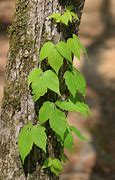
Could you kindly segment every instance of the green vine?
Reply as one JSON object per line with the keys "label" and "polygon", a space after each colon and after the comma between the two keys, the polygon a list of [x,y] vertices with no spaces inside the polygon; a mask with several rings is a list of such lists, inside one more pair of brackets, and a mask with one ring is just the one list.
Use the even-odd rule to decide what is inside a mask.
{"label": "green vine", "polygon": [[[72,132],[78,137],[82,140],[87,140],[74,125],[70,125],[67,120],[67,111],[77,112],[81,113],[83,116],[87,117],[89,113],[89,108],[85,100],[86,88],[86,82],[82,74],[78,70],[73,67],[73,57],[76,56],[80,60],[81,51],[87,55],[87,51],[77,36],[73,34],[74,35],[65,42],[61,41],[56,44],[49,41],[45,43],[41,49],[40,54],[40,61],[47,61],[51,68],[45,71],[40,68],[33,69],[33,70],[28,77],[28,83],[31,88],[32,93],[32,97],[34,102],[39,101],[39,98],[45,96],[49,91],[54,93],[54,97],[56,95],[57,99],[55,102],[49,101],[46,97],[46,100],[41,106],[38,112],[38,122],[35,126],[30,122],[22,128],[18,138],[18,143],[19,151],[23,164],[26,157],[31,151],[34,144],[46,153],[47,149],[48,136],[46,130],[47,125],[49,125],[49,128],[55,133],[56,139],[60,142],[61,146],[60,158],[56,159],[51,157],[48,157],[43,164],[42,168],[49,168],[57,177],[62,169],[62,161],[66,162],[67,158],[64,152],[64,147],[71,150],[73,146],[73,137]],[[72,12],[69,7],[63,14],[57,13],[52,14],[49,18],[53,18],[57,23],[63,23],[67,25],[72,22],[72,18],[78,19],[77,15]],[[60,86],[62,79],[60,81],[60,69],[63,64],[65,60],[68,67],[67,71],[62,74],[63,82],[64,82],[63,86],[65,86],[67,90],[69,95],[64,97],[63,96],[60,91],[61,87]]]}

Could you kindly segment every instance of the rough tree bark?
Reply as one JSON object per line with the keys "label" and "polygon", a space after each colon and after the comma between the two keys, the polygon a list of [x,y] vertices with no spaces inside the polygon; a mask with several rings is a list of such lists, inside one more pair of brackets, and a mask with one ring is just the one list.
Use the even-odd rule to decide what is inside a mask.
{"label": "rough tree bark", "polygon": [[[0,180],[11,180],[37,179],[46,180],[53,179],[51,180],[59,179],[50,174],[41,170],[41,169],[37,159],[35,167],[33,163],[26,162],[26,167],[22,167],[17,147],[17,137],[21,127],[29,121],[33,121],[36,117],[34,104],[31,97],[27,83],[27,77],[30,71],[35,67],[39,66],[39,51],[42,44],[47,40],[52,40],[56,42],[60,39],[65,39],[69,34],[67,33],[65,27],[61,29],[65,32],[60,34],[59,28],[60,28],[50,22],[47,17],[56,11],[60,12],[64,10],[65,5],[74,4],[75,10],[81,19],[82,10],[84,5],[84,0],[21,0],[17,0],[16,7],[16,11],[14,16],[14,20],[12,25],[9,29],[10,44],[10,48],[8,54],[8,59],[6,69],[5,83],[3,104],[1,109],[0,132]],[[74,24],[70,27],[71,32],[78,32],[80,21],[78,23]],[[37,158],[42,162],[42,155]]]}

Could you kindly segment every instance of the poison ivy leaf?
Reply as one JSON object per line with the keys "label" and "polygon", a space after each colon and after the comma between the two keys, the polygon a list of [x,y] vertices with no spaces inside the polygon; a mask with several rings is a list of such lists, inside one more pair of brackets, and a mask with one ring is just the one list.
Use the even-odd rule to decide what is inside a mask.
{"label": "poison ivy leaf", "polygon": [[74,69],[73,73],[74,71],[74,79],[76,90],[77,91],[83,95],[84,97],[86,93],[86,82],[83,76],[78,70]]}
{"label": "poison ivy leaf", "polygon": [[77,108],[76,111],[81,113],[82,115],[86,117],[90,114],[90,110],[85,100],[82,96],[78,95],[76,95],[74,99],[71,95],[70,97],[70,101],[74,104],[75,104]]}
{"label": "poison ivy leaf", "polygon": [[87,59],[89,60],[89,59],[86,48],[85,47],[81,42],[79,38],[74,34],[73,35],[74,39],[77,39],[79,47],[80,47],[81,51],[85,54]]}
{"label": "poison ivy leaf", "polygon": [[71,5],[66,7],[67,11],[72,11],[73,10],[73,6]]}
{"label": "poison ivy leaf", "polygon": [[58,43],[57,43],[56,47],[60,54],[65,58],[71,62],[72,62],[72,59],[71,52],[68,47],[66,43],[61,41]]}
{"label": "poison ivy leaf", "polygon": [[62,153],[60,157],[63,162],[69,161],[68,157],[64,154],[63,155]]}
{"label": "poison ivy leaf", "polygon": [[47,158],[44,163],[42,168],[46,168],[51,167],[53,163],[53,159],[51,158]]}
{"label": "poison ivy leaf", "polygon": [[40,148],[45,152],[46,152],[46,141],[47,137],[45,132],[45,128],[41,126],[36,125],[32,127],[31,132],[31,136],[34,143],[34,144]]}
{"label": "poison ivy leaf", "polygon": [[87,53],[87,51],[83,44],[81,42],[79,38],[78,39],[78,35],[77,37],[74,33],[73,35],[73,39],[75,39],[78,43],[79,46],[84,53]]}
{"label": "poison ivy leaf", "polygon": [[60,13],[53,13],[50,17],[49,15],[50,20],[51,18],[56,19],[54,20],[58,23],[61,22],[66,25],[68,25],[69,21],[72,22],[72,17],[73,17],[77,20],[79,20],[78,16],[73,12],[71,11],[71,7],[69,8],[67,8],[66,12],[63,12],[65,13],[61,15]]}
{"label": "poison ivy leaf", "polygon": [[35,70],[34,68],[30,74],[29,74],[28,78],[28,82],[29,84],[33,82],[38,78],[36,77],[39,77],[43,72],[41,69],[37,68]]}
{"label": "poison ivy leaf", "polygon": [[[68,71],[66,71],[64,75],[65,81],[66,84],[72,95],[75,97],[77,89],[76,91],[76,88],[74,78],[74,74],[72,72]],[[76,83],[77,83],[77,82],[76,81]]]}
{"label": "poison ivy leaf", "polygon": [[73,38],[69,38],[67,41],[67,44],[70,49],[75,56],[80,60],[80,49],[77,39]]}
{"label": "poison ivy leaf", "polygon": [[48,57],[48,61],[50,65],[55,71],[57,74],[59,70],[63,63],[63,58],[60,54],[55,47],[54,47]]}
{"label": "poison ivy leaf", "polygon": [[40,109],[39,114],[39,119],[40,123],[44,123],[45,122],[49,119],[50,119],[54,111],[54,103],[47,101],[46,101]]}
{"label": "poison ivy leaf", "polygon": [[64,13],[66,17],[70,22],[72,22],[72,16],[70,11],[68,10]]}
{"label": "poison ivy leaf", "polygon": [[60,172],[57,168],[56,170],[52,165],[50,168],[50,169],[52,173],[53,173],[58,177]]}
{"label": "poison ivy leaf", "polygon": [[66,71],[64,75],[65,81],[66,84],[68,88],[73,96],[74,98],[76,94],[77,92],[78,94],[78,92],[82,94],[84,96],[85,96],[86,90],[86,82],[83,76],[78,70],[74,69],[73,71]]}
{"label": "poison ivy leaf", "polygon": [[51,55],[52,49],[53,49],[55,45],[51,42],[46,42],[41,49],[40,54],[40,59],[41,61],[49,56],[50,53]]}
{"label": "poison ivy leaf", "polygon": [[69,20],[68,19],[66,15],[64,13],[61,17],[61,22],[66,25],[68,25]]}
{"label": "poison ivy leaf", "polygon": [[59,83],[58,76],[51,70],[47,70],[46,72],[45,70],[43,77],[44,77],[43,81],[47,87],[48,88],[53,91],[60,95],[59,87]]}
{"label": "poison ivy leaf", "polygon": [[18,140],[18,146],[20,155],[23,163],[24,163],[24,161],[26,157],[30,152],[32,148],[33,144],[33,139],[32,141],[31,133],[32,123],[28,123],[30,124],[25,125],[22,129],[19,135]]}
{"label": "poison ivy leaf", "polygon": [[53,162],[52,166],[56,169],[60,171],[63,169],[62,165],[60,160],[56,159],[54,159]]}
{"label": "poison ivy leaf", "polygon": [[79,20],[78,16],[73,12],[70,12],[71,16],[75,18],[77,20]]}
{"label": "poison ivy leaf", "polygon": [[77,98],[76,102],[72,101],[73,99],[70,100],[70,99],[67,101],[58,101],[57,100],[56,105],[63,110],[74,112],[78,112],[82,114],[83,116],[87,117],[89,113],[89,109],[86,103],[85,102],[78,99]]}
{"label": "poison ivy leaf", "polygon": [[65,147],[70,150],[72,149],[73,145],[73,137],[71,133],[72,132],[69,132],[66,137],[64,141],[64,147]]}
{"label": "poison ivy leaf", "polygon": [[62,140],[64,138],[64,134],[66,130],[67,124],[65,113],[60,111],[61,110],[55,109],[53,114],[50,120],[49,119],[50,126],[55,133],[61,137]]}
{"label": "poison ivy leaf", "polygon": [[56,101],[56,105],[63,110],[75,112],[77,107],[76,107],[75,103],[74,105],[71,101]]}
{"label": "poison ivy leaf", "polygon": [[61,14],[59,13],[53,13],[50,17],[49,15],[49,19],[53,18],[58,24],[61,20]]}
{"label": "poison ivy leaf", "polygon": [[74,126],[70,126],[70,128],[76,135],[78,137],[82,140],[87,140],[87,138],[81,134],[81,132]]}
{"label": "poison ivy leaf", "polygon": [[47,93],[47,87],[43,80],[43,75],[37,78],[36,79],[32,84],[32,90],[33,96],[33,100],[36,101],[42,96],[45,95],[46,91]]}
{"label": "poison ivy leaf", "polygon": [[46,58],[48,58],[48,62],[52,68],[56,71],[57,74],[59,70],[63,63],[63,58],[57,50],[56,47],[56,45],[51,42],[46,42],[48,43],[45,43],[41,49],[40,54],[40,59],[41,61]]}
{"label": "poison ivy leaf", "polygon": [[[59,82],[58,77],[53,71],[49,70],[48,70],[43,73],[40,69],[37,69],[32,72],[30,77],[29,78],[29,83],[33,82],[32,83],[31,86],[32,88],[33,100],[36,101],[47,92],[47,88],[48,88],[53,91],[59,94],[60,96],[59,87]],[[36,76],[37,73],[37,78]]]}
{"label": "poison ivy leaf", "polygon": [[60,18],[61,16],[61,14],[59,13],[54,13],[48,17],[51,18],[49,19],[54,18],[56,20]]}

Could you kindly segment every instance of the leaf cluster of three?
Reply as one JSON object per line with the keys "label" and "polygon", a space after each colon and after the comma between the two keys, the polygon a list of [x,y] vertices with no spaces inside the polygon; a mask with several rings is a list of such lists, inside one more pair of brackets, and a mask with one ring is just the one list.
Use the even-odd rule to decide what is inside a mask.
{"label": "leaf cluster of three", "polygon": [[[50,128],[54,131],[63,148],[64,147],[71,149],[73,146],[73,140],[72,131],[81,139],[86,141],[86,139],[75,126],[72,126],[68,124],[66,115],[64,111],[75,111],[80,113],[85,116],[87,116],[89,112],[89,109],[84,99],[85,95],[86,87],[86,83],[84,78],[82,74],[72,66],[72,59],[74,55],[80,60],[81,50],[83,53],[87,53],[85,48],[82,44],[77,36],[73,33],[73,37],[68,39],[67,42],[60,41],[56,45],[51,42],[46,42],[41,49],[40,54],[40,61],[47,61],[51,67],[50,69],[43,72],[43,70],[39,68],[34,69],[30,74],[28,78],[28,82],[31,87],[32,91],[32,97],[35,102],[41,97],[45,95],[48,89],[59,95],[57,96],[61,99],[60,87],[59,76],[58,78],[59,71],[63,64],[63,61],[66,60],[70,68],[63,75],[64,80],[65,78],[65,83],[67,87],[70,92],[69,98],[65,100],[58,100],[54,103],[49,101],[44,102],[41,108],[40,107],[38,118],[39,124],[33,125],[30,123],[24,126],[20,132],[18,142],[19,150],[23,163],[24,163],[25,158],[30,152],[34,144],[40,148],[45,152],[47,148],[47,136],[45,130],[44,124],[49,121]],[[61,159],[52,159],[50,156],[44,163],[43,168],[50,168],[51,171],[58,176],[60,171],[62,170]],[[55,14],[50,17],[50,18],[54,18],[53,16],[58,17],[57,23],[58,22],[62,21],[62,18]],[[67,11],[65,15],[70,17],[70,15],[76,17]],[[71,22],[71,19],[67,20]]]}

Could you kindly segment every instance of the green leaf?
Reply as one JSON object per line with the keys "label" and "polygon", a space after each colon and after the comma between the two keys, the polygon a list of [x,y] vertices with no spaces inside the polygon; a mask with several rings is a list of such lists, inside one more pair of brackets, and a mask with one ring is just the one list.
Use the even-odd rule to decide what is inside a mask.
{"label": "green leaf", "polygon": [[73,33],[73,37],[77,39],[78,41],[79,46],[81,50],[86,56],[87,60],[89,60],[89,59],[88,55],[87,50],[84,45],[83,45],[78,37],[74,34]]}
{"label": "green leaf", "polygon": [[66,15],[64,13],[61,17],[61,22],[66,25],[68,25],[69,20],[68,19]]}
{"label": "green leaf", "polygon": [[69,12],[73,10],[73,5],[68,6],[66,8],[68,12],[69,10]]}
{"label": "green leaf", "polygon": [[37,78],[36,79],[32,84],[32,90],[33,96],[33,100],[36,101],[42,96],[45,95],[46,91],[47,93],[47,88],[46,84],[45,84],[43,79],[43,75]]}
{"label": "green leaf", "polygon": [[58,177],[60,172],[57,168],[56,170],[52,165],[50,168],[50,169],[52,173],[53,173]]}
{"label": "green leaf", "polygon": [[75,17],[74,18],[74,19],[79,20],[78,15],[73,12],[70,12],[71,16]]}
{"label": "green leaf", "polygon": [[46,159],[44,163],[42,168],[46,168],[51,167],[53,163],[53,159],[49,157],[49,158]]}
{"label": "green leaf", "polygon": [[32,141],[31,133],[32,123],[30,123],[26,125],[22,128],[18,138],[18,144],[19,152],[23,163],[24,165],[24,161],[26,157],[30,152],[32,148],[33,144],[33,139]]}
{"label": "green leaf", "polygon": [[71,133],[69,132],[66,137],[64,143],[64,147],[65,147],[70,150],[73,148],[73,137]]}
{"label": "green leaf", "polygon": [[60,171],[63,169],[62,165],[60,160],[56,159],[54,159],[53,162],[52,166],[56,169]]}
{"label": "green leaf", "polygon": [[74,74],[72,72],[68,71],[66,71],[64,75],[65,81],[66,84],[72,95],[75,97],[76,93],[76,88],[74,78]]}
{"label": "green leaf", "polygon": [[47,101],[46,101],[40,109],[39,114],[39,122],[42,123],[46,122],[49,118],[50,119],[54,111],[54,103]]}
{"label": "green leaf", "polygon": [[78,137],[82,140],[89,140],[84,136],[83,136],[79,130],[74,126],[70,126],[70,128],[76,135]]}
{"label": "green leaf", "polygon": [[76,95],[74,99],[71,95],[70,98],[70,102],[72,102],[76,107],[76,112],[80,112],[84,117],[86,117],[90,114],[90,110],[85,100],[82,96],[78,95]]}
{"label": "green leaf", "polygon": [[76,94],[77,92],[78,94],[78,92],[82,94],[84,96],[85,96],[86,90],[86,82],[83,76],[78,70],[74,69],[73,71],[66,71],[64,75],[65,81],[66,84],[68,88],[73,96],[74,98]]}
{"label": "green leaf", "polygon": [[33,69],[31,73],[29,74],[28,78],[28,82],[29,84],[35,81],[37,77],[38,77],[44,72],[40,69],[38,68],[34,68],[36,69]]}
{"label": "green leaf", "polygon": [[56,19],[60,17],[62,15],[59,13],[54,13],[48,17],[51,19],[52,18]]}
{"label": "green leaf", "polygon": [[47,137],[45,132],[45,128],[41,126],[36,125],[32,127],[31,132],[31,136],[34,143],[34,144],[40,148],[45,152],[46,152],[46,141]]}
{"label": "green leaf", "polygon": [[40,54],[40,61],[41,61],[49,56],[50,53],[52,53],[52,49],[53,49],[55,45],[51,42],[46,42],[41,49]]}
{"label": "green leaf", "polygon": [[36,101],[38,100],[40,96],[42,96],[47,92],[47,88],[45,84],[43,82],[43,71],[39,68],[37,68],[33,70],[30,74],[28,78],[28,81],[30,85],[31,83],[33,98],[33,100]]}
{"label": "green leaf", "polygon": [[60,54],[65,58],[71,62],[72,62],[72,59],[71,52],[68,47],[66,43],[61,41],[58,43],[57,43],[56,47]]}
{"label": "green leaf", "polygon": [[75,112],[73,111],[76,111],[76,106],[70,101],[56,101],[56,105],[63,110]]}
{"label": "green leaf", "polygon": [[49,19],[53,18],[58,24],[61,20],[61,14],[59,13],[53,13],[50,17],[49,15]]}
{"label": "green leaf", "polygon": [[80,49],[77,39],[71,38],[70,37],[67,41],[67,44],[70,49],[75,56],[80,60]]}
{"label": "green leaf", "polygon": [[74,71],[74,79],[76,90],[77,91],[83,95],[84,97],[86,93],[86,82],[83,76],[78,70],[74,69],[73,73]]}
{"label": "green leaf", "polygon": [[72,21],[72,16],[70,11],[68,10],[64,13],[67,18],[71,23]]}
{"label": "green leaf", "polygon": [[[41,74],[39,72],[39,76],[37,78],[35,75],[36,73],[33,73],[33,77],[32,74],[29,80],[29,82],[32,82],[31,88],[32,87],[33,100],[36,101],[47,92],[47,88],[48,88],[53,91],[60,95],[59,88],[59,82],[58,77],[53,71],[49,70],[45,71],[44,73],[41,71],[40,70]],[[38,70],[40,69],[37,69],[37,74],[38,76]]]}
{"label": "green leaf", "polygon": [[73,100],[72,102],[73,99],[70,100],[70,99],[67,101],[58,101],[57,100],[56,105],[63,110],[74,112],[78,112],[82,114],[83,116],[87,117],[89,113],[89,109],[86,103],[78,98],[75,103]]}
{"label": "green leaf", "polygon": [[48,61],[50,65],[55,71],[57,74],[59,70],[63,63],[63,58],[57,50],[56,47],[54,47],[48,57]]}
{"label": "green leaf", "polygon": [[63,155],[62,153],[60,157],[63,162],[69,161],[68,157],[64,154]]}
{"label": "green leaf", "polygon": [[65,130],[66,132],[67,123],[65,113],[60,111],[61,110],[55,109],[53,115],[49,121],[50,125],[50,126],[54,132],[60,136],[63,141]]}
{"label": "green leaf", "polygon": [[43,77],[44,77],[43,81],[47,87],[48,88],[53,91],[60,95],[59,87],[59,83],[58,76],[51,70],[47,70],[46,72],[45,70]]}

